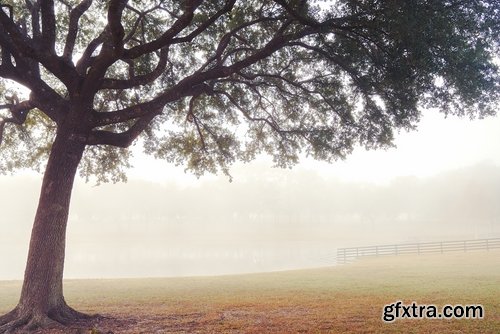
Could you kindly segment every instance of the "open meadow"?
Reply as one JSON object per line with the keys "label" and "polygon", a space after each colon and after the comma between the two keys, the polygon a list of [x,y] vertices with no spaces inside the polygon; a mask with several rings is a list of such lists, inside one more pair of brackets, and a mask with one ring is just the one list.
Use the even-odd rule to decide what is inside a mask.
{"label": "open meadow", "polygon": [[[84,326],[85,329],[71,329],[71,333],[284,333],[500,333],[500,250],[445,254],[375,258],[367,258],[348,265],[307,270],[227,276],[206,277],[96,280],[67,280],[65,287],[66,298],[69,304],[86,313],[98,313],[103,316]],[[456,319],[452,320],[432,319],[401,319],[388,324],[382,321],[383,306],[400,300],[407,305],[414,301],[419,304],[434,304],[440,307],[446,304],[482,304],[485,311],[484,319]],[[0,286],[0,312],[4,313],[17,304],[21,281],[1,281]],[[42,333],[68,333],[68,331],[49,330]]]}

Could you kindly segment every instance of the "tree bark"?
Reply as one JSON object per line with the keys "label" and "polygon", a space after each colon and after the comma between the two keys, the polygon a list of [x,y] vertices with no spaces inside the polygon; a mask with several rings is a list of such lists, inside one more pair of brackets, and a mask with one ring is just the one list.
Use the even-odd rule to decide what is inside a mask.
{"label": "tree bark", "polygon": [[7,333],[20,328],[29,331],[37,328],[69,323],[86,316],[68,307],[63,296],[63,274],[65,251],[66,230],[72,189],[78,166],[85,148],[86,137],[60,127],[58,131],[50,153],[44,176],[37,210],[32,231],[28,257],[20,300],[16,308],[8,314],[0,318],[0,333]]}

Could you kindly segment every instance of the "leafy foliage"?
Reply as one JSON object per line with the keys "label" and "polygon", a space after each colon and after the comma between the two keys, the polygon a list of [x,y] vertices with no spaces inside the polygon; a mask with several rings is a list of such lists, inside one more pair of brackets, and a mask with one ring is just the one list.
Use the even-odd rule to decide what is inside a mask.
{"label": "leafy foliage", "polygon": [[[83,176],[96,175],[99,181],[122,181],[131,151],[122,149],[139,137],[147,153],[184,166],[198,175],[207,172],[228,171],[229,165],[237,160],[249,161],[261,153],[271,154],[277,166],[292,166],[302,153],[318,159],[330,161],[347,156],[355,145],[378,148],[390,146],[396,129],[413,129],[418,122],[421,108],[436,108],[445,113],[481,117],[495,114],[499,99],[499,69],[500,1],[429,0],[245,1],[167,1],[157,0],[101,1],[56,1],[44,9],[39,1],[3,1],[0,23],[2,58],[0,80],[14,80],[29,90],[25,97],[40,111],[31,111],[22,131],[19,125],[6,127],[2,148],[1,172],[23,166],[37,166],[46,155],[55,132],[74,111],[76,105],[84,105],[87,111],[78,115],[88,125],[85,133],[88,149],[80,169]],[[51,26],[51,12],[56,19]]]}

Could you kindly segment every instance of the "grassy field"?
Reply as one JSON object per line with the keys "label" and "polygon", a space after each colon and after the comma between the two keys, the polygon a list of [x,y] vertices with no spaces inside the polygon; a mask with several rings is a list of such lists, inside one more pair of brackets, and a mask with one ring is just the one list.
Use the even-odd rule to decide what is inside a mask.
{"label": "grassy field", "polygon": [[[65,291],[67,301],[79,310],[91,313],[99,313],[104,316],[87,329],[73,332],[78,333],[90,333],[90,327],[94,327],[94,333],[225,333],[496,333],[500,333],[500,251],[481,252],[440,255],[407,256],[365,259],[345,266],[307,270],[232,276],[152,279],[88,280],[70,280],[66,282]],[[441,306],[448,304],[483,304],[485,311],[484,319],[425,320],[405,319],[386,324],[381,319],[383,306],[399,300],[409,305],[413,300],[419,304],[434,304]],[[20,282],[0,282],[0,312],[4,313],[16,304],[20,288]]]}

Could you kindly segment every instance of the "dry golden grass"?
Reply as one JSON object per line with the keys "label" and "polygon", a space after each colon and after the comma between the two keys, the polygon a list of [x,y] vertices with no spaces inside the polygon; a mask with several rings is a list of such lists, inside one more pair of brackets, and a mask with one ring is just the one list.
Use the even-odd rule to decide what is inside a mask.
{"label": "dry golden grass", "polygon": [[[230,276],[153,279],[87,280],[70,280],[66,282],[65,291],[68,302],[79,310],[91,313],[100,313],[106,317],[86,326],[95,328],[94,333],[218,333],[488,333],[495,334],[500,333],[500,251],[478,252],[469,253],[375,258],[361,260],[349,265],[309,270]],[[407,319],[385,324],[381,319],[383,306],[401,299],[407,304],[414,301],[420,304],[482,304],[485,309],[485,319],[425,320]],[[20,290],[20,282],[0,282],[0,312],[5,312],[15,305]],[[90,329],[84,329],[74,333],[90,333]],[[44,333],[57,333],[53,330]]]}

